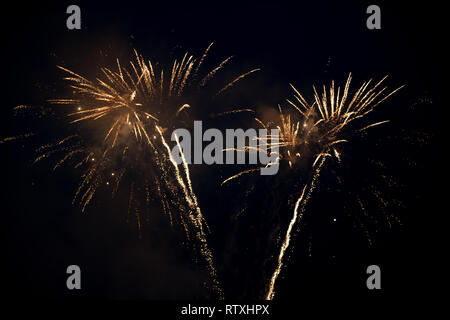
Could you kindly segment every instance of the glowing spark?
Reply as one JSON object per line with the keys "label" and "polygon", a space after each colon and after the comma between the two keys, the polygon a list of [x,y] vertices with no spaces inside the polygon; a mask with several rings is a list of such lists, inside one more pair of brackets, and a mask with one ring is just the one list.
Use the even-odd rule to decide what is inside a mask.
{"label": "glowing spark", "polygon": [[216,96],[221,94],[232,86],[236,83],[242,79],[255,72],[260,70],[262,70],[258,68],[250,71],[239,76],[227,84],[226,86],[219,90]]}
{"label": "glowing spark", "polygon": [[253,172],[261,170],[258,168],[256,169],[250,169],[242,171],[237,174],[226,179],[220,184],[223,185],[229,181],[239,177],[245,174],[247,174]]}
{"label": "glowing spark", "polygon": [[178,115],[182,110],[186,108],[190,108],[191,106],[189,104],[185,104],[179,108],[176,113],[176,116],[178,116]]}

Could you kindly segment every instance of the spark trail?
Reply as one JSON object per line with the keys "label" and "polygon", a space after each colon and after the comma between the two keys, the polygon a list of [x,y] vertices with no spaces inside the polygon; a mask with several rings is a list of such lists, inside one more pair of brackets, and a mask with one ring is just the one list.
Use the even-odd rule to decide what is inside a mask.
{"label": "spark trail", "polygon": [[[282,245],[280,251],[277,261],[277,265],[269,283],[269,287],[265,300],[273,300],[275,293],[275,284],[283,266],[283,259],[286,251],[289,247],[292,233],[294,229],[295,224],[300,224],[304,215],[305,210],[309,199],[311,195],[314,190],[321,171],[322,167],[325,162],[325,158],[322,159],[319,165],[316,169],[312,180],[308,188],[308,183],[303,188],[302,193],[296,202],[292,219],[291,219]],[[308,190],[306,197],[305,195],[305,191]]]}
{"label": "spark trail", "polygon": [[160,134],[161,140],[165,148],[176,173],[176,178],[180,186],[181,186],[189,207],[187,218],[189,222],[189,226],[194,229],[194,233],[200,253],[207,263],[207,268],[213,284],[212,286],[214,291],[220,299],[223,299],[223,293],[217,277],[217,272],[214,266],[213,257],[206,240],[205,232],[203,226],[207,226],[199,205],[195,194],[192,188],[189,172],[188,165],[185,158],[177,136],[175,134],[175,139],[181,156],[186,183],[183,178],[176,162],[173,158],[170,147],[166,142],[160,128],[156,126],[157,131]]}

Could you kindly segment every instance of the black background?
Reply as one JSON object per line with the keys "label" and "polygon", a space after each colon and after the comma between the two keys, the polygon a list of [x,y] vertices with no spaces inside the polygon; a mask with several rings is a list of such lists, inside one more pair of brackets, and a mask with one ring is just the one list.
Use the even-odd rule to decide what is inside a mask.
{"label": "black background", "polygon": [[[367,30],[366,23],[368,2],[300,1],[293,3],[234,3],[216,2],[207,4],[135,2],[125,1],[114,3],[78,3],[82,13],[82,30],[66,30],[67,2],[23,4],[17,3],[2,9],[2,79],[1,137],[26,132],[23,124],[12,121],[12,108],[17,105],[44,105],[46,100],[65,93],[58,65],[63,65],[87,75],[95,75],[99,64],[113,65],[115,57],[128,58],[133,47],[150,59],[167,62],[187,51],[200,55],[210,42],[215,42],[209,58],[212,66],[231,54],[237,58],[223,76],[241,73],[259,66],[263,70],[235,87],[230,99],[223,102],[223,108],[240,106],[262,108],[274,106],[290,95],[288,83],[292,83],[308,95],[312,84],[320,85],[334,79],[344,83],[348,72],[353,72],[356,84],[370,77],[378,79],[389,73],[389,87],[406,84],[406,88],[388,101],[378,115],[392,120],[388,128],[369,132],[374,138],[348,146],[348,163],[341,172],[348,177],[347,189],[334,194],[331,175],[325,176],[311,205],[311,210],[318,218],[311,219],[306,232],[300,234],[288,267],[282,274],[276,298],[283,301],[311,298],[321,301],[346,300],[349,304],[360,300],[389,302],[423,296],[427,284],[433,284],[430,273],[439,275],[442,270],[434,265],[433,253],[437,242],[432,238],[441,213],[437,204],[440,194],[435,185],[439,162],[438,139],[443,107],[437,98],[437,88],[443,67],[435,44],[441,39],[436,11],[443,10],[428,4],[379,3],[382,14],[382,30]],[[200,283],[204,276],[190,261],[189,253],[178,245],[177,238],[163,221],[145,227],[143,240],[137,240],[135,223],[125,223],[126,207],[108,200],[107,196],[97,201],[82,215],[78,207],[71,204],[77,180],[68,168],[54,175],[47,164],[31,167],[32,147],[22,142],[1,145],[3,181],[1,216],[2,288],[12,300],[21,299],[204,299],[209,297]],[[193,166],[192,171],[195,189],[212,232],[210,239],[226,297],[230,299],[260,299],[266,280],[262,279],[256,250],[257,244],[265,235],[246,217],[238,228],[231,221],[230,212],[236,208],[238,187],[219,188],[220,181],[232,171],[217,167]],[[388,197],[401,197],[402,205],[398,212],[403,222],[390,230],[381,227],[371,247],[347,215],[351,209],[344,194],[357,191],[363,180],[355,178],[366,173],[364,163],[366,155],[383,160],[401,185],[401,191],[395,196],[384,190]],[[82,269],[82,291],[70,291],[65,288],[66,266],[77,263]],[[382,272],[382,291],[367,291],[365,268],[371,264],[380,265]],[[241,120],[232,118],[222,125],[242,125]],[[312,240],[312,257],[307,256],[308,239]],[[49,125],[44,136],[51,137],[53,126]],[[426,136],[425,143],[417,143],[417,136]],[[331,223],[332,217],[338,217],[338,223]]]}

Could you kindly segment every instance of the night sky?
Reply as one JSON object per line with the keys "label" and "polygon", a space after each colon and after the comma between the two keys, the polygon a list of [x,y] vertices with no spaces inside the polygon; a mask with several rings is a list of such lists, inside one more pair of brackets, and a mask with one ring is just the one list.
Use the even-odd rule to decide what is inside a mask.
{"label": "night sky", "polygon": [[[136,222],[132,219],[127,223],[127,196],[125,191],[112,201],[109,194],[100,193],[84,213],[71,202],[78,183],[78,175],[67,166],[54,174],[48,161],[31,166],[36,146],[47,142],[64,129],[53,117],[17,119],[11,109],[19,104],[49,108],[48,99],[64,96],[68,91],[63,72],[55,67],[61,65],[91,78],[98,75],[99,66],[114,66],[116,56],[126,62],[135,48],[145,57],[164,65],[188,52],[200,56],[211,41],[215,42],[204,66],[210,69],[232,54],[233,62],[214,80],[216,88],[227,79],[254,68],[263,69],[235,85],[216,105],[204,105],[194,113],[195,119],[204,121],[206,126],[222,129],[255,126],[248,115],[217,117],[218,113],[238,107],[264,112],[291,96],[290,82],[311,98],[313,85],[329,84],[332,79],[343,84],[351,71],[354,76],[353,88],[368,78],[380,79],[388,73],[387,85],[392,89],[402,85],[407,86],[387,101],[372,115],[374,120],[392,120],[389,124],[374,129],[344,146],[342,163],[329,162],[309,203],[301,232],[294,238],[294,249],[277,285],[277,300],[356,298],[387,301],[420,295],[426,286],[433,246],[430,234],[439,214],[436,189],[438,129],[441,120],[435,121],[442,107],[436,97],[440,69],[434,48],[438,33],[433,21],[433,8],[424,4],[397,4],[376,2],[381,7],[382,30],[367,30],[365,9],[372,2],[296,1],[294,5],[272,2],[236,3],[212,2],[207,5],[123,1],[115,3],[65,2],[25,5],[17,3],[2,10],[2,74],[3,80],[0,139],[35,129],[41,133],[37,138],[0,144],[2,157],[1,230],[2,289],[12,300],[55,299],[111,299],[152,300],[209,299],[209,293],[202,284],[208,275],[193,262],[191,250],[181,245],[183,233],[169,227],[166,216],[153,211],[150,223],[143,226],[143,238],[138,240]],[[276,220],[285,229],[292,210],[286,205],[289,177],[276,176],[265,179],[255,176],[221,187],[220,182],[243,167],[192,165],[191,171],[194,188],[211,231],[208,240],[213,251],[221,283],[227,299],[262,299],[279,244],[275,244]],[[370,187],[375,186],[391,204],[388,209],[402,221],[387,228]],[[355,201],[356,195],[366,201],[368,212],[377,218],[370,221],[371,246],[356,217],[362,214]],[[372,264],[380,265],[382,273],[382,291],[369,291],[366,287],[366,267]],[[66,267],[72,264],[80,265],[82,272],[82,291],[66,289]],[[82,16],[82,30],[67,30],[65,9],[71,4],[79,4]],[[376,160],[384,163],[383,170],[377,172],[372,165]],[[380,179],[380,174],[391,177],[394,185],[388,185]],[[256,185],[253,194],[245,196],[245,190],[252,184]],[[281,205],[281,214],[275,217],[271,207]],[[235,218],[244,203],[249,210]],[[344,180],[340,185],[336,179],[337,174]]]}

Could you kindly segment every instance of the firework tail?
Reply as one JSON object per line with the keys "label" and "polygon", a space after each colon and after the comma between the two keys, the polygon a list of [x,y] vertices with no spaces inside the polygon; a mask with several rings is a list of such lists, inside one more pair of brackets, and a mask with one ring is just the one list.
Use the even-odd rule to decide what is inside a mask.
{"label": "firework tail", "polygon": [[294,228],[296,224],[299,225],[302,221],[304,214],[306,206],[316,186],[322,168],[327,157],[323,156],[314,172],[311,182],[305,184],[301,193],[297,200],[293,211],[293,215],[291,219],[278,256],[277,263],[276,267],[270,279],[269,286],[265,300],[273,300],[275,293],[275,288],[276,282],[281,271],[283,267],[283,263],[285,254],[288,249],[290,244],[291,238],[296,231],[295,230],[299,231],[300,225],[298,228]]}
{"label": "firework tail", "polygon": [[212,283],[212,293],[219,299],[224,299],[223,292],[218,281],[217,272],[215,267],[212,253],[208,246],[204,226],[207,226],[191,184],[189,169],[177,136],[175,135],[176,142],[181,155],[183,172],[184,177],[173,157],[169,146],[165,140],[161,130],[158,126],[155,127],[160,135],[162,143],[166,149],[169,159],[172,164],[175,171],[175,176],[177,181],[183,192],[188,208],[186,218],[189,229],[193,231],[196,246],[199,251],[201,256],[204,260],[206,267]]}

